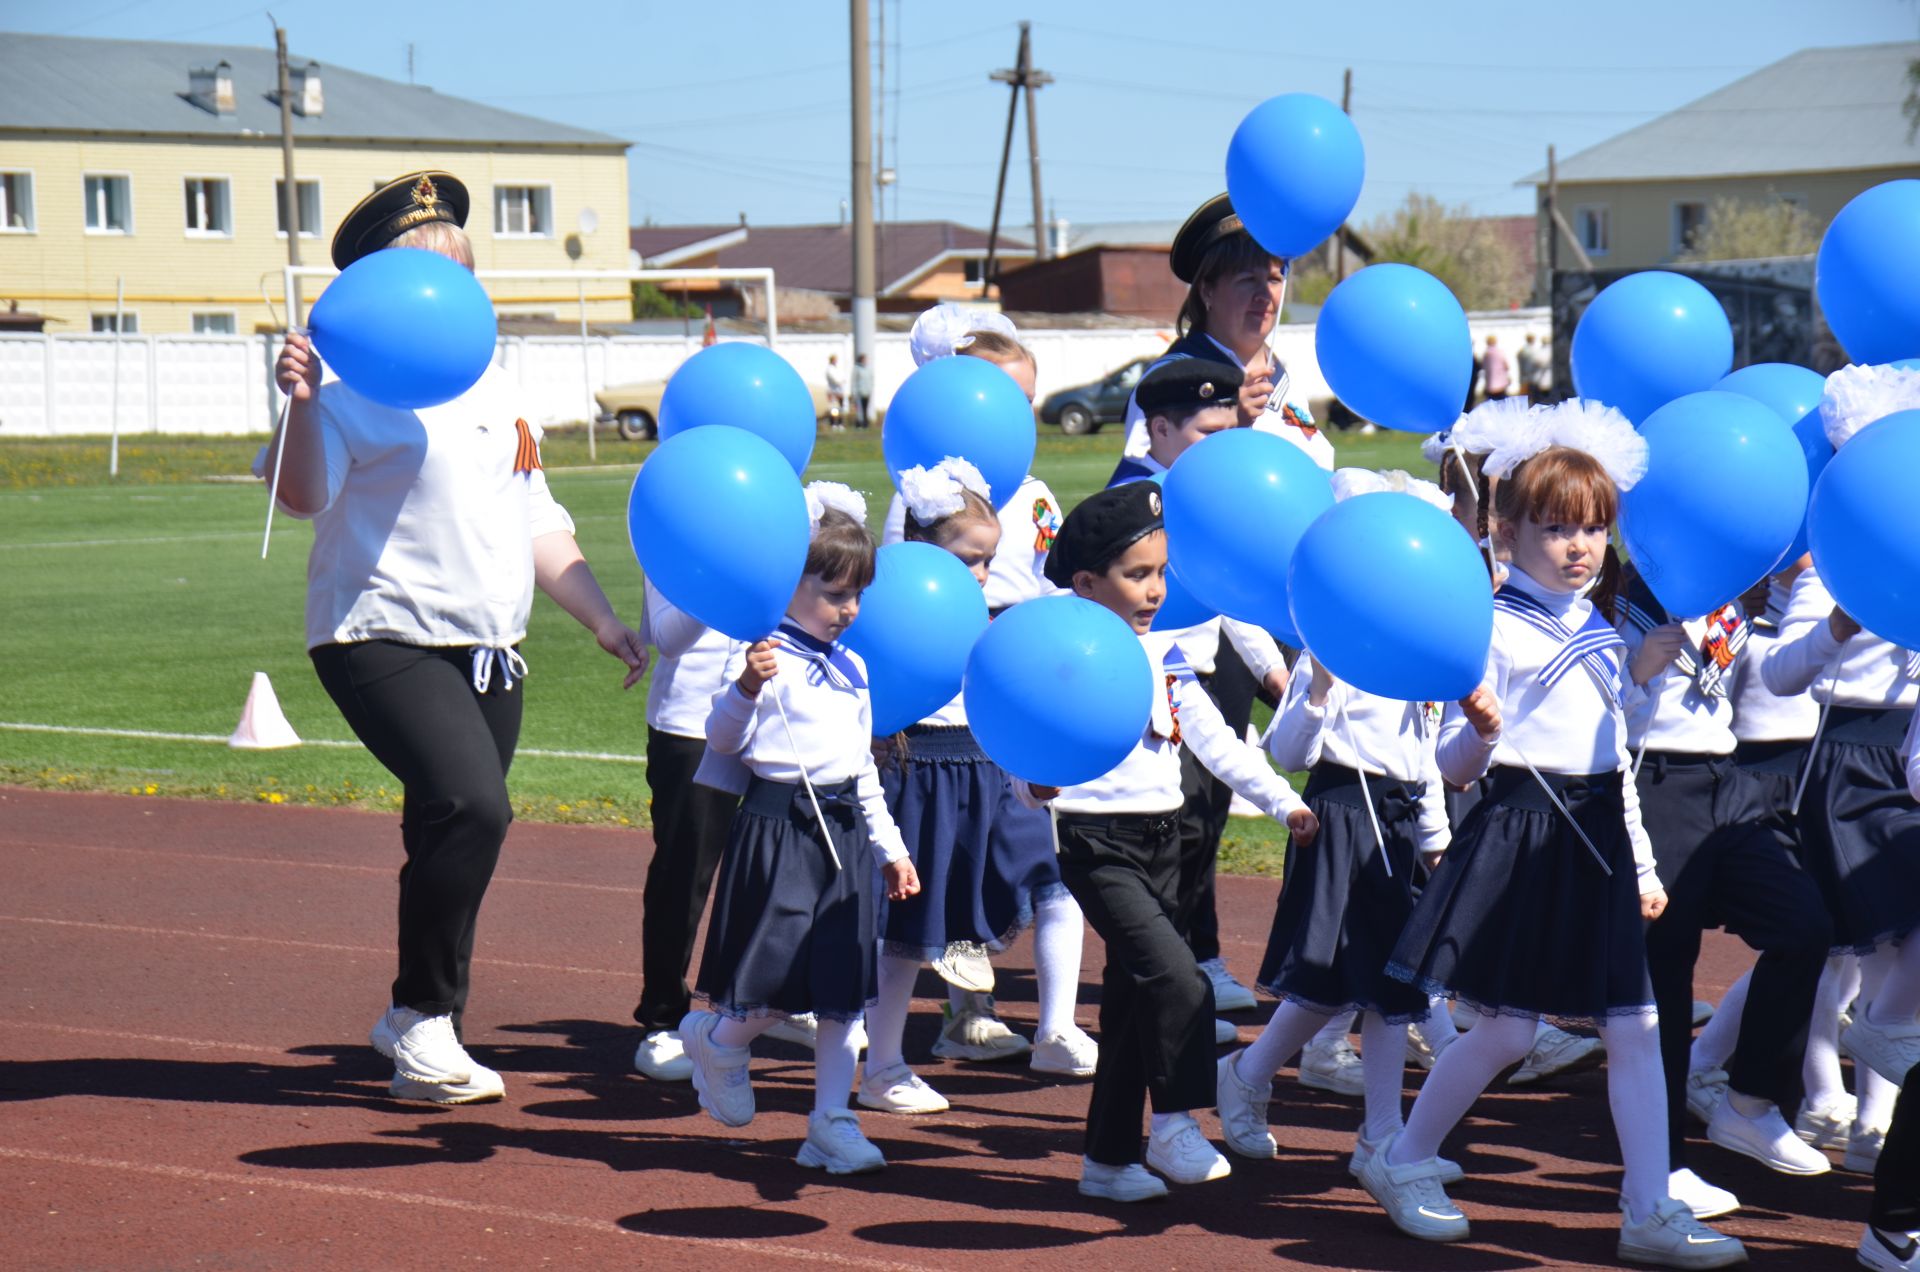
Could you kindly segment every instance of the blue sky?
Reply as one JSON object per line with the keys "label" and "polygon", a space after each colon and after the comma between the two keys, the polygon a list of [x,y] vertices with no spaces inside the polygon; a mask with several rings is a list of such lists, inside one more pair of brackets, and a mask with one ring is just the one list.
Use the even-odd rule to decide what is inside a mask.
{"label": "blue sky", "polygon": [[[1472,6],[1399,3],[1097,3],[887,0],[887,162],[900,176],[883,209],[888,218],[949,218],[983,226],[989,220],[1008,92],[986,76],[1013,61],[1019,19],[1034,20],[1035,63],[1057,78],[1038,95],[1044,187],[1051,212],[1075,222],[1178,218],[1223,185],[1225,145],[1238,119],[1260,99],[1305,90],[1338,99],[1343,67],[1354,68],[1354,115],[1369,152],[1359,220],[1389,209],[1415,189],[1487,214],[1529,212],[1532,196],[1512,183],[1542,165],[1548,142],[1566,156],[1802,48],[1920,38],[1920,11],[1911,0],[1485,0]],[[510,3],[500,0],[408,5],[368,0],[273,0],[296,55],[404,81],[411,43],[417,80],[438,90],[630,139],[633,220],[785,223],[837,220],[849,180],[848,23],[845,3]],[[267,10],[232,0],[5,0],[0,30],[272,46]],[[1008,222],[1030,221],[1022,121],[1009,177]]]}

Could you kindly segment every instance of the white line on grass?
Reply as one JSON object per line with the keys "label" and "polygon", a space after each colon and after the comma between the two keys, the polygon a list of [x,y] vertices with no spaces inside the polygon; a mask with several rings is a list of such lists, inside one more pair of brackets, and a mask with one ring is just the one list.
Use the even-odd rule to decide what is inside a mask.
{"label": "white line on grass", "polygon": [[80,540],[21,543],[0,543],[0,550],[54,549],[106,547],[203,542],[213,540],[254,537],[250,532],[210,532],[192,535]]}
{"label": "white line on grass", "polygon": [[[39,723],[0,721],[0,730],[82,736],[94,736],[149,740],[227,744],[227,736],[156,731],[76,726],[62,726]],[[640,764],[646,764],[645,756],[616,753],[535,748],[516,748],[516,757],[550,758]],[[357,740],[302,739],[302,745],[337,748],[356,749],[362,745]]]}

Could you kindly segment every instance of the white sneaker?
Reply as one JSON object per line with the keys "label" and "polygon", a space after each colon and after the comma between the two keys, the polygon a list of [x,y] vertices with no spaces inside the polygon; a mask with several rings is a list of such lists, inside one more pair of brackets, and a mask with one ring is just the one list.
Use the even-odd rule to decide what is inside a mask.
{"label": "white sneaker", "polygon": [[859,1087],[857,1098],[861,1106],[887,1112],[915,1115],[946,1112],[950,1103],[902,1062],[865,1076]]}
{"label": "white sneaker", "polygon": [[1846,1093],[1829,1104],[1815,1107],[1803,1103],[1795,1121],[1795,1130],[1802,1140],[1818,1149],[1834,1149],[1844,1152],[1848,1145],[1852,1125],[1857,1115],[1857,1099]]}
{"label": "white sneaker", "polygon": [[1689,1112],[1703,1124],[1710,1123],[1714,1110],[1724,1101],[1730,1077],[1724,1068],[1690,1069],[1686,1079],[1685,1098]]}
{"label": "white sneaker", "polygon": [[713,1042],[711,1036],[721,1018],[711,1011],[693,1011],[683,1018],[679,1031],[686,1057],[692,1066],[690,1076],[701,1106],[723,1125],[737,1127],[748,1125],[755,1115],[755,1102],[749,1074],[750,1051],[748,1047],[724,1047]]}
{"label": "white sneaker", "polygon": [[847,1109],[832,1109],[824,1111],[815,1110],[809,1114],[807,1136],[795,1159],[803,1168],[822,1169],[832,1175],[869,1173],[883,1169],[886,1165],[883,1152],[862,1134],[857,1115]]}
{"label": "white sneaker", "polygon": [[1146,1164],[1173,1182],[1184,1184],[1196,1184],[1227,1177],[1232,1171],[1229,1162],[1212,1144],[1189,1113],[1175,1114],[1163,1130],[1150,1133],[1145,1152]]}
{"label": "white sneaker", "polygon": [[1361,1058],[1347,1038],[1341,1037],[1325,1044],[1317,1039],[1309,1041],[1301,1053],[1298,1069],[1298,1079],[1303,1086],[1349,1097],[1364,1096],[1364,1082]]}
{"label": "white sneaker", "polygon": [[1848,1146],[1843,1156],[1842,1168],[1855,1173],[1870,1174],[1874,1172],[1883,1148],[1886,1131],[1886,1127],[1868,1127],[1856,1121],[1850,1129]]}
{"label": "white sneaker", "polygon": [[1029,1066],[1033,1071],[1087,1078],[1096,1072],[1099,1052],[1098,1043],[1086,1032],[1074,1026],[1067,1032],[1051,1034],[1037,1040],[1033,1046]]}
{"label": "white sneaker", "polygon": [[[1365,1137],[1364,1126],[1356,1133],[1355,1146],[1348,1163],[1348,1173],[1358,1181],[1366,1164],[1377,1150],[1377,1144]],[[1443,1185],[1461,1182],[1466,1177],[1463,1168],[1455,1161],[1437,1155],[1432,1159],[1440,1168],[1438,1177]]]}
{"label": "white sneaker", "polygon": [[1083,1172],[1077,1188],[1081,1195],[1122,1202],[1134,1202],[1164,1198],[1169,1191],[1165,1182],[1138,1163],[1121,1166],[1105,1165],[1083,1157]]}
{"label": "white sneaker", "polygon": [[504,1082],[498,1073],[477,1063],[472,1063],[469,1080],[461,1083],[433,1083],[419,1081],[405,1075],[397,1069],[389,1084],[390,1094],[397,1099],[422,1101],[445,1105],[457,1105],[496,1101],[504,1098]]}
{"label": "white sneaker", "polygon": [[1681,1201],[1667,1197],[1646,1220],[1635,1222],[1624,1208],[1617,1254],[1625,1262],[1680,1269],[1713,1269],[1745,1263],[1748,1255],[1740,1241],[1701,1224]]}
{"label": "white sneaker", "polygon": [[1401,1133],[1397,1131],[1379,1142],[1360,1170],[1360,1182],[1402,1232],[1424,1240],[1439,1242],[1461,1241],[1471,1234],[1467,1219],[1446,1194],[1441,1179],[1442,1168],[1437,1158],[1400,1166],[1391,1165],[1386,1155]]}
{"label": "white sneaker", "polygon": [[1864,1231],[1856,1249],[1856,1259],[1861,1266],[1880,1272],[1913,1272],[1920,1267],[1920,1234],[1906,1232],[1898,1243],[1869,1225]]}
{"label": "white sneaker", "polygon": [[1841,1043],[1856,1060],[1869,1066],[1896,1086],[1901,1085],[1908,1070],[1920,1061],[1920,1021],[1892,1026],[1881,1026],[1871,1022],[1865,1010],[1842,1033]]}
{"label": "white sneaker", "polygon": [[1670,1173],[1668,1193],[1671,1197],[1685,1205],[1697,1220],[1707,1220],[1727,1215],[1739,1209],[1739,1202],[1736,1196],[1728,1190],[1709,1184],[1692,1170],[1683,1168]]}
{"label": "white sneaker", "polygon": [[1416,1023],[1408,1028],[1407,1035],[1408,1059],[1424,1071],[1431,1071],[1446,1048],[1459,1038],[1458,1032],[1451,1032],[1439,1035],[1444,1040],[1437,1048]]}
{"label": "white sneaker", "polygon": [[987,1062],[1010,1060],[1027,1054],[1032,1048],[1026,1039],[1012,1032],[995,1014],[992,997],[982,994],[970,994],[965,1008],[955,1015],[949,1005],[942,1008],[947,1021],[932,1049],[934,1055],[942,1058]]}
{"label": "white sneaker", "polygon": [[675,1031],[656,1029],[646,1033],[635,1053],[634,1064],[636,1071],[653,1080],[679,1082],[689,1081],[692,1074],[692,1063],[687,1058],[679,1035]]}
{"label": "white sneaker", "polygon": [[785,1041],[813,1049],[817,1042],[817,1017],[811,1012],[782,1017],[765,1030],[762,1036]]}
{"label": "white sneaker", "polygon": [[1255,1084],[1245,1082],[1237,1074],[1235,1063],[1244,1051],[1237,1050],[1218,1061],[1216,1079],[1217,1110],[1228,1147],[1241,1156],[1259,1160],[1272,1159],[1277,1155],[1277,1144],[1269,1129],[1268,1108],[1272,1093],[1271,1080]]}
{"label": "white sneaker", "polygon": [[1199,962],[1198,967],[1207,977],[1213,987],[1216,1010],[1220,1012],[1251,1010],[1257,1006],[1258,1001],[1253,991],[1232,976],[1221,957]]}
{"label": "white sneaker", "polygon": [[1238,1028],[1230,1022],[1216,1017],[1213,1024],[1215,1041],[1216,1046],[1235,1045],[1239,1040]]}
{"label": "white sneaker", "polygon": [[990,993],[995,985],[995,975],[986,946],[972,942],[954,942],[947,945],[940,956],[933,961],[932,968],[947,983],[965,991],[984,993]]}
{"label": "white sneaker", "polygon": [[1715,1144],[1750,1157],[1777,1172],[1797,1176],[1819,1175],[1831,1171],[1831,1164],[1825,1155],[1804,1142],[1789,1128],[1776,1107],[1769,1103],[1759,1116],[1748,1116],[1736,1109],[1734,1101],[1729,1097],[1716,1108],[1707,1127],[1707,1138]]}
{"label": "white sneaker", "polygon": [[1508,1085],[1528,1085],[1553,1077],[1597,1066],[1604,1061],[1604,1045],[1599,1039],[1575,1035],[1550,1026],[1543,1031],[1538,1032],[1531,1048],[1521,1064],[1508,1079]]}
{"label": "white sneaker", "polygon": [[476,1065],[464,1050],[453,1029],[451,1015],[426,1016],[410,1008],[392,1005],[376,1022],[369,1034],[369,1041],[380,1054],[394,1061],[397,1077],[404,1077],[415,1084],[461,1085],[472,1082]]}
{"label": "white sneaker", "polygon": [[1690,1022],[1692,1027],[1697,1028],[1709,1022],[1713,1017],[1716,1011],[1715,1004],[1702,1000],[1692,1000]]}

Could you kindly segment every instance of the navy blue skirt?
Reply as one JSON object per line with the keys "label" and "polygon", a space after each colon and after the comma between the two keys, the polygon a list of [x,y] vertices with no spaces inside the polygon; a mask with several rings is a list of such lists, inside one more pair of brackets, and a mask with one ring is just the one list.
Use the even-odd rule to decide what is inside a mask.
{"label": "navy blue skirt", "polygon": [[1734,762],[1765,785],[1775,811],[1792,822],[1791,808],[1794,794],[1807,760],[1808,743],[1805,739],[1739,742],[1733,756]]}
{"label": "navy blue skirt", "polygon": [[1378,817],[1382,843],[1376,840],[1357,772],[1324,762],[1310,772],[1303,799],[1319,819],[1320,833],[1305,850],[1291,840],[1286,853],[1283,883],[1258,980],[1269,993],[1325,1015],[1366,1009],[1396,1024],[1421,1019],[1428,1014],[1428,1000],[1412,986],[1389,978],[1384,970],[1413,908],[1420,786],[1370,776],[1365,785]]}
{"label": "navy blue skirt", "polygon": [[1835,952],[1867,953],[1885,941],[1901,938],[1920,925],[1920,810],[1909,794],[1900,753],[1912,713],[1905,709],[1868,710],[1833,707],[1813,755],[1798,817],[1802,864],[1818,886],[1835,925]]}
{"label": "navy blue skirt", "polygon": [[812,1012],[831,1020],[856,1020],[876,998],[875,961],[879,880],[851,782],[816,789],[842,868],[837,869],[822,842],[819,822],[803,787],[753,778],[734,820],[713,891],[712,911],[697,981],[697,993],[722,1014],[736,1018]]}
{"label": "navy blue skirt", "polygon": [[1484,796],[1455,833],[1451,845],[1420,895],[1387,967],[1388,975],[1427,994],[1443,994],[1491,1015],[1513,1015],[1595,1026],[1614,1016],[1654,1012],[1634,863],[1623,814],[1623,775],[1616,773],[1582,776],[1544,774],[1612,871],[1610,878],[1527,770],[1499,767],[1490,772]]}
{"label": "navy blue skirt", "polygon": [[972,942],[997,952],[1006,949],[1032,921],[1037,904],[1066,893],[1056,861],[1049,814],[1020,804],[1007,773],[985,756],[968,727],[915,726],[904,731],[904,757],[882,766],[881,777],[888,804],[913,859],[922,891],[904,902],[885,902],[883,950],[893,956],[931,962],[953,942]]}

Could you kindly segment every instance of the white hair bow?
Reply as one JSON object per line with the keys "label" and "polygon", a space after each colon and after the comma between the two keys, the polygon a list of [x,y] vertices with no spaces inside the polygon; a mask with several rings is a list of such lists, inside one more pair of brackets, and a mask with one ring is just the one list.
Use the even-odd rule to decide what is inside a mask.
{"label": "white hair bow", "polygon": [[909,336],[910,349],[916,368],[936,359],[956,354],[967,347],[976,333],[991,331],[1017,340],[1017,332],[1013,322],[997,311],[968,307],[952,302],[943,302],[920,314]]}
{"label": "white hair bow", "polygon": [[815,481],[806,485],[804,491],[811,527],[817,528],[825,511],[830,508],[846,514],[864,526],[867,518],[867,505],[863,496],[842,482]]}
{"label": "white hair bow", "polygon": [[1401,470],[1374,471],[1363,468],[1338,468],[1330,477],[1335,500],[1340,501],[1370,493],[1391,492],[1408,494],[1442,511],[1451,512],[1455,497],[1442,491],[1435,483],[1416,478]]}
{"label": "white hair bow", "polygon": [[1829,442],[1837,449],[1868,425],[1890,414],[1920,407],[1920,372],[1889,365],[1848,365],[1828,376],[1819,407],[1823,428]]}
{"label": "white hair bow", "polygon": [[991,502],[988,484],[975,465],[963,458],[948,456],[930,469],[918,466],[904,470],[898,476],[897,484],[908,511],[919,525],[928,526],[960,511],[965,506],[964,491],[969,490]]}
{"label": "white hair bow", "polygon": [[1506,479],[1521,463],[1555,446],[1583,451],[1598,461],[1622,494],[1632,488],[1647,473],[1648,451],[1646,441],[1620,411],[1592,400],[1573,398],[1556,404],[1531,408],[1523,425],[1501,440],[1485,461],[1482,472],[1496,480]]}

